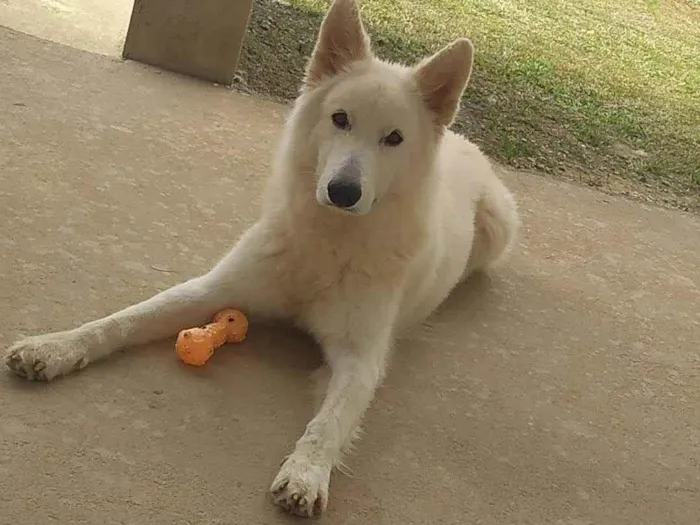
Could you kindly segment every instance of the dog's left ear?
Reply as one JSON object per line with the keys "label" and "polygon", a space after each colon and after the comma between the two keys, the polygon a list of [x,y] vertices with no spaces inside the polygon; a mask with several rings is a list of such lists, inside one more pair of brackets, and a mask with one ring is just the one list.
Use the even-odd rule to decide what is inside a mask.
{"label": "dog's left ear", "polygon": [[420,94],[429,110],[435,115],[435,122],[440,126],[450,126],[459,107],[459,103],[470,76],[473,62],[473,46],[470,40],[461,38],[444,48],[436,54],[420,63],[414,70],[414,75]]}
{"label": "dog's left ear", "polygon": [[325,78],[335,75],[341,72],[354,62],[369,58],[371,54],[369,39],[362,23],[358,7],[355,0],[334,0],[327,13],[322,23],[313,54],[307,67],[306,75],[304,83],[306,87],[314,87]]}

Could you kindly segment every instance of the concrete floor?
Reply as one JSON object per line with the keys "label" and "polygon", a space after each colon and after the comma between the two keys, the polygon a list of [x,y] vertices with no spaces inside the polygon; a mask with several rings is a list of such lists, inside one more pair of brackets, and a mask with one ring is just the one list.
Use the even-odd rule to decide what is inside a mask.
{"label": "concrete floor", "polygon": [[[354,475],[334,477],[329,511],[322,524],[695,525],[700,515],[700,221],[696,218],[606,196],[589,190],[525,174],[503,173],[520,200],[525,223],[522,242],[512,261],[489,280],[476,280],[457,292],[428,326],[401,342],[389,377],[367,419],[366,435],[349,463]],[[272,147],[285,112],[282,107],[189,79],[42,41],[0,28],[0,293],[0,347],[24,333],[63,329],[122,307],[207,269],[253,219]],[[284,329],[257,327],[244,344],[222,350],[201,371],[180,367],[169,342],[131,351],[52,384],[31,384],[0,373],[0,524],[269,524],[293,522],[268,505],[265,492],[281,460],[312,414],[308,376],[319,360],[307,338]]]}
{"label": "concrete floor", "polygon": [[121,56],[123,45],[133,6],[133,0],[0,0],[0,25],[58,43],[69,45],[75,48],[105,55]]}

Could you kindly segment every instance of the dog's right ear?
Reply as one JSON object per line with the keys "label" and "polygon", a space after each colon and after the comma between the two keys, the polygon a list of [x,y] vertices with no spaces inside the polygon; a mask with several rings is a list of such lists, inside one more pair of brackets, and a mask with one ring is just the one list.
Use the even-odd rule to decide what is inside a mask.
{"label": "dog's right ear", "polygon": [[369,58],[371,54],[369,39],[362,23],[358,7],[355,0],[334,0],[327,13],[322,23],[315,47],[307,68],[304,84],[305,88],[311,88],[317,85],[324,79],[340,73],[353,63]]}

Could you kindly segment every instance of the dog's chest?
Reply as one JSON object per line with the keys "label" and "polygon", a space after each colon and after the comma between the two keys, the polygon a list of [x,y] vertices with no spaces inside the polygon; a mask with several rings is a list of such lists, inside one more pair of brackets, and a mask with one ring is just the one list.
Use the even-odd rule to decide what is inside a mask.
{"label": "dog's chest", "polygon": [[394,286],[405,274],[409,259],[392,243],[379,243],[372,239],[364,239],[360,242],[349,242],[321,236],[310,239],[297,236],[288,236],[275,252],[275,264],[276,278],[284,295],[289,308],[295,317],[303,317],[304,312],[321,304],[353,304],[365,294],[367,290],[385,286]]}

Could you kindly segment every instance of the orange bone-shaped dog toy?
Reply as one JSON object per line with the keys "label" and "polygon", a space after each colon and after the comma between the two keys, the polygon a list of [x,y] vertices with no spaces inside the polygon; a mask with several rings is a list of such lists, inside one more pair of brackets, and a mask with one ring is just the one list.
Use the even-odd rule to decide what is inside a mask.
{"label": "orange bone-shaped dog toy", "polygon": [[242,342],[246,337],[248,326],[248,321],[244,314],[238,310],[232,309],[227,309],[215,314],[212,323],[202,327],[192,328],[181,331],[178,336],[175,349],[178,356],[184,363],[197,366],[205,365],[216,349],[225,343],[235,343]]}

